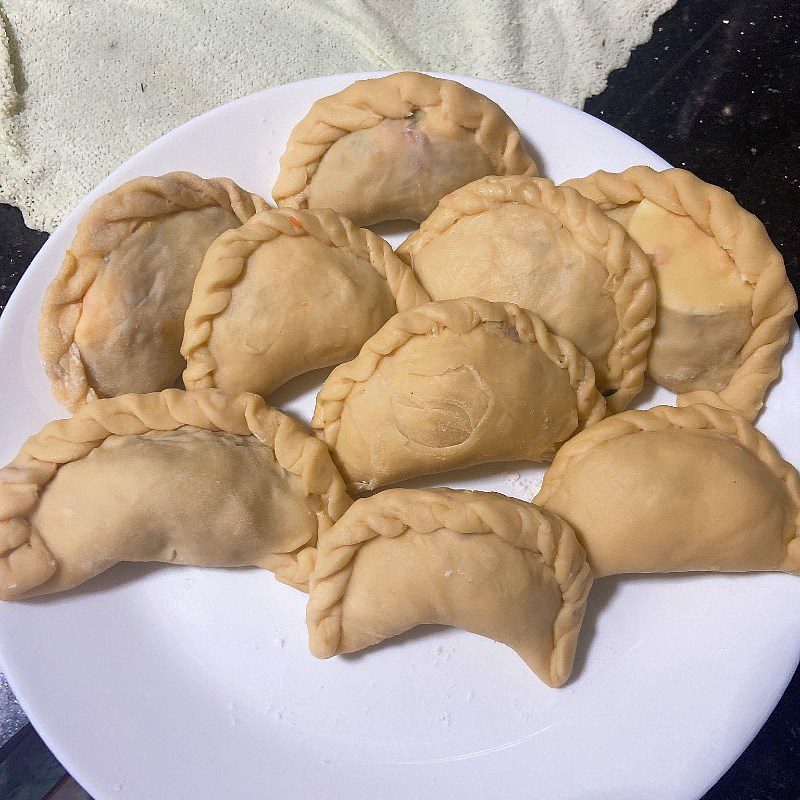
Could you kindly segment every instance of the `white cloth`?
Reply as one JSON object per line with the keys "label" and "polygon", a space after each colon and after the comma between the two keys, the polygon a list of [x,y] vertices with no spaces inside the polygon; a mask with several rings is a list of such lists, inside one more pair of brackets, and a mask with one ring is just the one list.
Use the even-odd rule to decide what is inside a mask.
{"label": "white cloth", "polygon": [[50,231],[82,196],[122,161],[165,132],[197,114],[258,89],[313,76],[371,69],[422,69],[491,78],[529,88],[574,105],[602,89],[609,71],[626,64],[631,48],[649,38],[654,19],[672,5],[675,0],[0,0],[0,201],[21,206],[28,225]]}

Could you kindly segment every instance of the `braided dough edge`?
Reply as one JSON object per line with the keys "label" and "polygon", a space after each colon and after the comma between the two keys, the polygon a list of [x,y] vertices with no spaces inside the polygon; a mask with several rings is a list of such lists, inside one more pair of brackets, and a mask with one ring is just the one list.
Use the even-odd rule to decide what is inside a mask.
{"label": "braided dough edge", "polygon": [[[447,489],[418,490],[392,489],[357,501],[320,546],[316,566],[311,578],[307,617],[310,649],[316,657],[327,658],[339,653],[343,620],[342,603],[354,566],[353,561],[360,547],[378,536],[395,537],[410,531],[429,533],[445,528],[463,533],[494,534],[510,545],[527,550],[539,556],[542,562],[552,569],[564,603],[554,622],[549,686],[562,686],[569,678],[587,598],[593,579],[585,554],[571,527],[556,514],[499,494]],[[409,506],[409,498],[419,499]]]}
{"label": "braided dough edge", "polygon": [[215,374],[218,364],[209,347],[213,334],[214,321],[230,304],[235,286],[243,273],[248,260],[260,246],[282,235],[294,237],[310,236],[326,245],[344,250],[367,262],[385,280],[399,311],[430,301],[411,269],[395,255],[389,243],[367,229],[360,228],[347,218],[331,210],[268,209],[253,216],[239,228],[224,232],[212,244],[207,252],[195,281],[191,299],[184,322],[184,337],[180,352],[188,363],[182,377],[187,389],[216,387]]}
{"label": "braided dough edge", "polygon": [[94,202],[80,222],[71,246],[67,251],[59,273],[49,285],[44,296],[39,323],[39,347],[42,364],[50,381],[53,395],[57,401],[71,410],[98,396],[90,381],[75,336],[81,315],[83,299],[91,288],[103,264],[104,258],[135,230],[140,222],[184,210],[194,210],[214,205],[230,210],[243,223],[259,210],[269,207],[264,199],[243,189],[228,178],[205,179],[188,172],[173,172],[161,176],[134,178]]}
{"label": "braided dough edge", "polygon": [[[323,443],[303,429],[299,423],[267,405],[261,397],[247,393],[231,395],[213,389],[188,392],[176,389],[168,389],[161,392],[141,395],[132,394],[94,401],[81,407],[73,417],[52,422],[27,440],[11,463],[0,471],[0,600],[16,599],[45,582],[59,567],[29,520],[38,504],[40,493],[62,465],[83,458],[111,435],[137,435],[150,431],[170,431],[185,425],[242,435],[253,435],[274,452],[276,460],[284,469],[300,478],[307,495],[319,497],[317,537],[323,536],[351,504],[343,482]],[[294,553],[273,555],[264,566],[274,571],[280,581],[304,589],[315,561],[315,540]]]}
{"label": "braided dough edge", "polygon": [[605,419],[566,442],[560,449],[544,477],[541,489],[532,502],[544,506],[558,489],[565,474],[573,463],[603,444],[636,432],[675,429],[718,431],[740,443],[757,457],[783,484],[794,511],[794,535],[787,544],[787,552],[782,569],[800,575],[800,477],[796,469],[782,458],[768,438],[754,427],[742,415],[705,404],[693,404],[682,407],[658,406],[645,410],[631,410]]}
{"label": "braided dough edge", "polygon": [[673,213],[689,217],[730,255],[740,272],[754,287],[751,323],[752,333],[742,348],[740,364],[726,387],[719,391],[697,390],[677,395],[677,404],[681,406],[697,403],[704,403],[740,413],[752,421],[761,409],[768,387],[779,375],[782,355],[790,336],[792,319],[797,307],[797,298],[787,275],[782,256],[772,243],[762,222],[739,205],[732,194],[721,188],[703,181],[688,171],[673,168],[659,172],[645,166],[636,166],[617,174],[599,171],[581,179],[574,179],[563,184],[572,187],[607,210],[646,198]]}
{"label": "braided dough edge", "polygon": [[538,345],[549,359],[559,367],[567,370],[576,399],[579,430],[602,419],[606,413],[606,401],[596,388],[594,370],[588,359],[568,340],[553,334],[538,316],[511,303],[496,303],[477,298],[460,298],[421,305],[394,316],[364,344],[356,358],[335,368],[324,383],[317,396],[311,427],[319,431],[334,455],[343,410],[351,393],[357,385],[370,379],[383,359],[392,355],[414,337],[449,330],[466,333],[484,324],[500,323],[514,328],[522,341]]}
{"label": "braided dough edge", "polygon": [[592,252],[607,271],[612,289],[617,323],[615,342],[606,357],[608,376],[616,391],[606,398],[610,411],[617,412],[624,409],[642,388],[656,312],[656,290],[648,258],[621,225],[612,220],[593,203],[574,189],[555,186],[549,179],[518,176],[487,176],[457,190],[443,198],[434,212],[397,250],[398,255],[413,267],[415,254],[432,239],[448,230],[462,217],[477,215],[503,203],[514,203],[544,210],[558,219],[582,247]]}
{"label": "braided dough edge", "polygon": [[483,95],[457,82],[413,72],[401,72],[379,78],[360,80],[339,92],[315,101],[307,114],[291,131],[285,150],[280,159],[280,170],[271,194],[278,205],[293,208],[307,208],[308,188],[323,157],[335,142],[350,133],[374,127],[386,119],[404,119],[416,108],[441,106],[449,119],[475,134],[476,142],[494,164],[499,174],[537,174],[536,165],[523,148],[518,128],[498,105]]}

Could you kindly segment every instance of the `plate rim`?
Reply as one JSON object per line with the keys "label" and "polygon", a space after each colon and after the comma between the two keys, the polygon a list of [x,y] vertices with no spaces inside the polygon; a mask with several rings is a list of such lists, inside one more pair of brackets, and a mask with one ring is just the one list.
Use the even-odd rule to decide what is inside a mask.
{"label": "plate rim", "polygon": [[[320,87],[324,90],[330,79],[349,79],[353,81],[393,74],[398,70],[372,70],[316,76],[268,87],[231,100],[188,119],[180,125],[166,132],[118,164],[66,214],[59,224],[48,236],[53,235],[74,223],[96,197],[107,192],[117,184],[115,177],[124,167],[149,154],[151,150],[195,125],[223,114],[231,108],[277,91],[289,91]],[[108,795],[84,769],[77,755],[74,761],[69,747],[62,749],[64,741],[51,732],[45,719],[40,715],[41,707],[23,692],[21,697],[17,690],[15,676],[8,670],[4,651],[0,647],[0,667],[31,724],[57,759],[74,779],[98,800],[107,800]],[[602,130],[607,131],[651,152],[667,168],[671,165],[647,146],[601,119],[560,101],[523,87],[486,78],[449,73],[419,70],[434,76],[461,82],[477,83],[536,97],[537,101],[552,106]],[[748,738],[705,787],[703,793],[716,784],[754,739],[782,697],[797,667],[796,663],[787,673],[776,688],[775,695],[753,720]],[[38,281],[36,262],[48,260],[47,241],[34,257],[12,293],[0,318],[0,340],[5,336],[10,325],[8,311],[16,306],[21,294]],[[266,198],[270,204],[274,203],[270,194]],[[800,648],[797,655],[800,664]]]}

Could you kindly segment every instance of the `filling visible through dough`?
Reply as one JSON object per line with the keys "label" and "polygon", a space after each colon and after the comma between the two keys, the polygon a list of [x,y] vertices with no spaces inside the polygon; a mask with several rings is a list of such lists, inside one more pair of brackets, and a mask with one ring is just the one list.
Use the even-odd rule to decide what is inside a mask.
{"label": "filling visible through dough", "polygon": [[600,379],[605,379],[607,354],[613,346],[617,323],[612,284],[603,265],[579,246],[571,233],[562,227],[554,217],[541,210],[513,203],[505,203],[478,214],[462,217],[449,229],[433,238],[413,255],[413,265],[422,285],[435,300],[474,296],[494,301],[512,302],[539,315],[553,332],[570,340],[591,360]]}
{"label": "filling visible through dough", "polygon": [[255,438],[185,426],[173,431],[109,437],[85,457],[63,465],[44,489],[31,521],[59,565],[50,588],[65,589],[76,585],[120,561],[159,561],[206,566],[249,566],[274,553],[290,553],[307,544],[315,535],[317,527],[315,502],[306,496],[300,478],[287,472],[276,462],[273,452]]}
{"label": "filling visible through dough", "polygon": [[650,356],[649,373],[658,383],[678,392],[702,389],[719,390],[726,386],[737,366],[739,353],[752,331],[751,319],[753,287],[742,276],[728,253],[688,217],[677,215],[644,198],[640,203],[611,210],[609,215],[627,227],[630,234],[651,258],[658,291],[658,314]]}
{"label": "filling visible through dough", "polygon": [[387,119],[372,127],[347,134],[335,142],[322,158],[308,188],[308,204],[310,208],[334,208],[363,226],[392,219],[410,219],[419,223],[430,214],[444,195],[472,181],[495,172],[495,167],[475,141],[474,133],[455,124],[435,108],[418,109],[405,119]]}
{"label": "filling visible through dough", "polygon": [[92,384],[101,396],[114,396],[130,392],[145,393],[174,386],[185,366],[180,350],[184,319],[191,297],[193,284],[206,250],[221,233],[241,224],[234,213],[216,205],[199,209],[183,211],[144,221],[107,257],[97,277],[83,299],[81,316],[75,331],[75,339]]}

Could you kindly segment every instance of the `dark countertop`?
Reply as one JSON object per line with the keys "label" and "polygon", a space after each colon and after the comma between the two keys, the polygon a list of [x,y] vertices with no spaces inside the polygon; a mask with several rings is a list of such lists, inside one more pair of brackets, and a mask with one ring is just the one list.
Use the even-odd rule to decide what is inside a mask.
{"label": "dark countertop", "polygon": [[[800,232],[797,218],[800,202],[800,3],[795,0],[756,0],[735,2],[679,0],[676,7],[657,21],[651,41],[634,50],[628,66],[611,74],[606,91],[586,101],[585,110],[633,136],[671,162],[732,191],[741,204],[760,217],[786,260],[787,269],[796,289],[800,288]],[[704,800],[800,800],[800,669],[759,735]],[[45,234],[25,229],[19,210],[0,205],[0,313],[27,265],[47,238]],[[21,788],[19,765],[35,761],[40,765],[40,778],[54,784],[63,772],[28,726],[0,747],[0,790],[5,786],[16,796],[38,800],[44,794],[29,786]],[[15,727],[20,724],[0,686],[0,704],[7,707],[4,717]]]}

